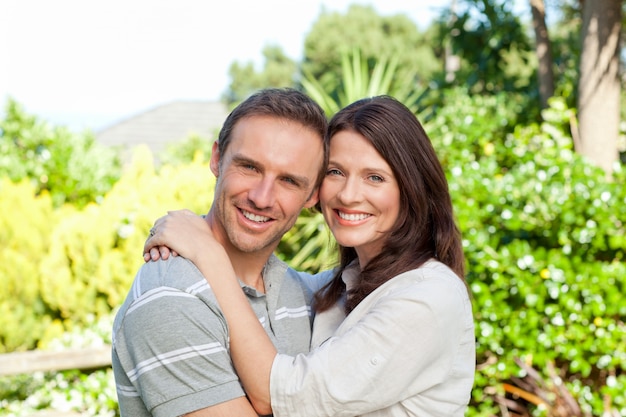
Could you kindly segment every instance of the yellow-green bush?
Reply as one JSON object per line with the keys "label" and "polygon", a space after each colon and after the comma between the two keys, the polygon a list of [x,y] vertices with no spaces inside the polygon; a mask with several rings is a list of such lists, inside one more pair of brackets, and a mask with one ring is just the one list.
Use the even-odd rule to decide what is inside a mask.
{"label": "yellow-green bush", "polygon": [[51,322],[50,317],[45,317],[46,306],[42,303],[39,287],[39,260],[44,256],[50,245],[50,231],[55,228],[57,221],[50,197],[47,192],[35,197],[35,187],[27,180],[15,183],[5,178],[0,180],[0,254],[0,327],[0,353],[31,345],[33,334],[42,334]]}
{"label": "yellow-green bush", "polygon": [[175,167],[165,166],[156,173],[152,161],[152,156],[147,148],[137,148],[133,162],[113,188],[99,203],[91,203],[79,210],[69,206],[54,209],[50,198],[45,194],[36,197],[34,188],[27,183],[14,184],[7,180],[1,182],[0,205],[3,214],[0,218],[0,277],[5,284],[0,289],[0,351],[12,351],[44,346],[47,340],[74,326],[82,326],[90,315],[108,314],[123,301],[136,271],[143,262],[142,253],[143,244],[153,221],[170,209],[188,208],[197,212],[207,212],[212,201],[214,181],[208,162],[200,158],[184,166]]}

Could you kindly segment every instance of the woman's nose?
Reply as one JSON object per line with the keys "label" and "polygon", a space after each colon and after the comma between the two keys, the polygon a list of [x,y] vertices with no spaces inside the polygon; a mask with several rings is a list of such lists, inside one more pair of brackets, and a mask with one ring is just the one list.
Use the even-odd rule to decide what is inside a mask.
{"label": "woman's nose", "polygon": [[357,179],[352,178],[348,178],[338,192],[337,197],[342,203],[347,204],[356,202],[360,201],[361,197],[361,191],[360,186]]}

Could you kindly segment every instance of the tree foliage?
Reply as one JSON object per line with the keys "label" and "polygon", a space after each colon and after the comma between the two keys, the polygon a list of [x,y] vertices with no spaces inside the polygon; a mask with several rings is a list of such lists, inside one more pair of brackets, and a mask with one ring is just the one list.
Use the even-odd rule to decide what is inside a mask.
{"label": "tree foliage", "polygon": [[411,84],[419,89],[428,84],[435,73],[441,70],[441,65],[435,57],[431,44],[406,15],[381,16],[370,6],[351,5],[345,15],[337,12],[322,12],[305,39],[302,67],[303,72],[316,79],[327,92],[335,91],[341,78],[343,56],[358,49],[371,70],[379,59],[394,57],[398,61],[396,74],[403,82],[410,73],[413,77]]}
{"label": "tree foliage", "polygon": [[403,15],[381,16],[370,6],[351,5],[345,14],[323,11],[313,25],[305,40],[303,61],[298,64],[287,58],[279,47],[266,47],[263,52],[265,63],[261,71],[257,70],[251,62],[243,64],[232,63],[229,73],[232,82],[222,98],[229,104],[237,104],[254,91],[264,87],[289,86],[297,86],[313,79],[325,91],[335,98],[342,87],[340,82],[346,56],[358,50],[368,71],[372,71],[379,61],[393,62],[395,78],[391,80],[393,90],[398,91],[407,86],[412,86],[409,90],[423,90],[442,69],[442,65],[435,55],[437,48],[433,46],[432,32],[420,32],[414,22]]}
{"label": "tree foliage", "polygon": [[169,165],[176,166],[189,163],[199,159],[209,160],[212,152],[212,147],[215,140],[218,136],[217,130],[211,139],[195,134],[191,134],[186,138],[176,142],[167,145],[165,150],[161,152],[158,156],[159,161],[164,165]]}
{"label": "tree foliage", "polygon": [[120,158],[113,149],[105,147],[97,142],[92,133],[76,134],[62,127],[52,127],[32,115],[27,114],[21,106],[13,100],[9,99],[6,105],[6,118],[0,122],[0,178],[5,176],[16,182],[25,179],[33,182],[38,194],[47,190],[56,206],[66,203],[71,203],[82,206],[103,196],[118,179],[121,171]]}
{"label": "tree foliage", "polygon": [[367,60],[363,58],[360,50],[356,49],[349,53],[343,53],[341,59],[341,72],[340,81],[334,90],[325,90],[322,84],[314,75],[307,73],[306,77],[302,80],[302,84],[307,94],[315,100],[322,106],[329,117],[335,114],[340,109],[357,100],[368,97],[379,95],[392,95],[411,109],[417,113],[423,105],[421,102],[424,98],[427,88],[420,89],[418,85],[411,88],[406,88],[414,78],[414,72],[405,72],[405,79],[401,78],[398,67],[398,59],[394,57],[390,59],[384,58],[374,61],[372,68]]}
{"label": "tree foliage", "polygon": [[35,346],[35,340],[42,337],[52,330],[53,318],[47,315],[47,307],[41,296],[38,283],[39,273],[39,266],[41,259],[53,243],[50,231],[62,214],[54,210],[50,196],[47,191],[37,193],[32,181],[25,179],[18,182],[13,182],[7,178],[1,178],[0,183],[0,235],[0,311],[0,353]]}
{"label": "tree foliage", "polygon": [[262,52],[263,58],[263,67],[259,72],[255,67],[253,62],[240,63],[236,62],[230,65],[229,74],[231,80],[231,84],[223,95],[223,99],[228,105],[232,107],[242,101],[253,92],[259,89],[267,87],[290,87],[295,85],[297,74],[297,64],[285,54],[279,46],[274,46],[270,45],[265,47]]}
{"label": "tree foliage", "polygon": [[451,34],[452,53],[460,57],[462,64],[456,75],[456,84],[466,85],[474,93],[495,93],[501,91],[525,91],[528,95],[537,90],[534,63],[534,52],[525,30],[519,18],[512,13],[513,2],[501,0],[461,0],[458,9],[453,18],[447,18],[452,24],[440,26],[440,39],[448,39]]}

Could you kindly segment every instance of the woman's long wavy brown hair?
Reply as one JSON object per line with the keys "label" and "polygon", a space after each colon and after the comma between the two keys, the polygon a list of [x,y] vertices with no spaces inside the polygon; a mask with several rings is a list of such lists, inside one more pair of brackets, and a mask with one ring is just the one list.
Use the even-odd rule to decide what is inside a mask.
{"label": "woman's long wavy brown hair", "polygon": [[[331,119],[327,135],[330,139],[340,131],[354,131],[366,138],[391,167],[400,189],[400,207],[398,219],[386,237],[386,242],[381,252],[362,268],[357,286],[348,293],[346,308],[348,313],[374,290],[397,275],[419,267],[432,257],[449,266],[465,283],[465,265],[460,232],[455,221],[446,177],[429,138],[417,118],[406,106],[390,96],[378,96],[360,100],[342,109]],[[346,290],[341,275],[345,268],[358,257],[354,248],[340,246],[340,263],[334,278],[314,296],[316,311],[323,311],[335,304]]]}

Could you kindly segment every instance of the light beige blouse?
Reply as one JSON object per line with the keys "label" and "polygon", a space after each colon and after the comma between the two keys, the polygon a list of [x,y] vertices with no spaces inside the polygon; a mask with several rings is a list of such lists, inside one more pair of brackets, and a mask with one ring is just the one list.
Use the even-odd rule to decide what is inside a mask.
{"label": "light beige blouse", "polygon": [[[446,417],[463,416],[469,401],[474,378],[475,362],[475,339],[471,305],[465,285],[446,265],[432,259],[418,269],[398,275],[377,289],[366,298],[345,318],[340,305],[315,317],[312,351],[295,357],[281,354],[277,355],[272,367],[270,385],[272,407],[275,417],[334,416],[437,416]],[[342,277],[349,288],[358,271],[349,268]]]}

